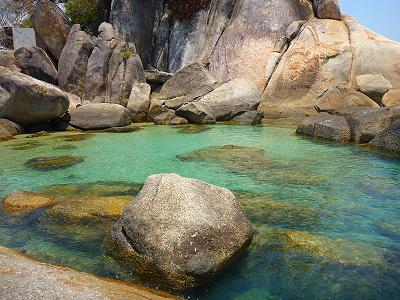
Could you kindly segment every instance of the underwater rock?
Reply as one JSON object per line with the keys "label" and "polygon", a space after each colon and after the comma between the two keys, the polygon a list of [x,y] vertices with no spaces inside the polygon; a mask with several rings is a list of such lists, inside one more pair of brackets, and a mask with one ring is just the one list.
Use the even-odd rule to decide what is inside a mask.
{"label": "underwater rock", "polygon": [[122,215],[123,211],[132,200],[132,196],[111,196],[113,197],[85,196],[87,197],[74,198],[70,198],[46,210],[41,218],[41,222],[48,223],[91,223],[100,222],[107,220],[115,221]]}
{"label": "underwater rock", "polygon": [[100,132],[113,133],[125,133],[136,132],[141,130],[141,128],[137,126],[129,125],[130,126],[118,127],[114,127],[102,130],[100,130]]}
{"label": "underwater rock", "polygon": [[202,133],[207,131],[212,130],[212,127],[199,125],[189,125],[191,126],[187,126],[179,130],[179,133],[188,134],[195,134]]}
{"label": "underwater rock", "polygon": [[105,242],[105,246],[109,252],[132,270],[141,274],[151,282],[173,290],[185,290],[199,286],[210,280],[223,270],[228,264],[248,247],[251,242],[253,234],[252,226],[243,213],[235,197],[229,190],[208,184],[201,181],[182,177],[175,174],[160,174],[149,177],[146,181],[144,187],[138,196],[125,210],[123,215],[114,225],[109,238]]}
{"label": "underwater rock", "polygon": [[72,166],[78,164],[82,163],[85,159],[81,157],[71,156],[65,156],[43,157],[39,157],[33,158],[27,161],[24,165],[27,167],[40,171],[45,171],[61,169],[67,168]]}
{"label": "underwater rock", "polygon": [[46,136],[49,136],[49,133],[45,131],[41,131],[37,132],[31,135],[27,136],[27,138],[34,138]]}
{"label": "underwater rock", "polygon": [[49,195],[18,190],[16,190],[3,199],[3,208],[5,212],[10,213],[30,213],[39,208],[50,206],[57,204],[59,202],[56,198]]}
{"label": "underwater rock", "polygon": [[42,144],[35,140],[30,140],[32,141],[28,141],[20,143],[13,143],[6,146],[10,148],[10,149],[20,151],[33,149],[42,146]]}
{"label": "underwater rock", "polygon": [[81,133],[83,134],[78,134],[62,135],[56,136],[55,139],[59,139],[65,142],[75,142],[84,141],[94,136],[93,134],[85,133]]}
{"label": "underwater rock", "polygon": [[78,149],[78,147],[73,145],[60,145],[62,146],[55,147],[54,150],[71,150]]}

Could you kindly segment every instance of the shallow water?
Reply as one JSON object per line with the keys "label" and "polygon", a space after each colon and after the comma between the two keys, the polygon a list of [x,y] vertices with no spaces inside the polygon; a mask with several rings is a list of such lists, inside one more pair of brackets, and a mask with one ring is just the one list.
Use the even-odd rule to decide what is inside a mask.
{"label": "shallow water", "polygon": [[[140,132],[117,134],[105,133],[78,136],[74,133],[53,134],[49,136],[30,139],[24,137],[0,144],[0,197],[4,196],[14,190],[41,191],[53,185],[79,184],[75,197],[90,194],[90,186],[97,183],[99,196],[134,196],[148,175],[158,173],[173,172],[185,176],[199,179],[234,190],[256,230],[254,241],[248,252],[222,275],[205,289],[186,295],[191,298],[214,299],[400,299],[400,160],[361,147],[329,144],[295,136],[293,128],[228,126],[217,125],[198,132],[179,128],[145,126]],[[0,210],[0,245],[15,248],[35,257],[99,275],[133,281],[138,280],[133,274],[128,274],[112,259],[103,255],[101,247],[102,241],[112,221],[72,224],[66,221],[54,225],[45,218],[45,210],[41,209],[28,216],[10,216]],[[219,154],[200,158],[192,153],[210,147],[230,144],[265,149],[265,155],[235,156],[234,160]],[[64,168],[45,171],[30,168],[24,164],[30,159],[48,156],[71,156],[83,158],[83,162]],[[124,185],[136,188],[124,189]]]}

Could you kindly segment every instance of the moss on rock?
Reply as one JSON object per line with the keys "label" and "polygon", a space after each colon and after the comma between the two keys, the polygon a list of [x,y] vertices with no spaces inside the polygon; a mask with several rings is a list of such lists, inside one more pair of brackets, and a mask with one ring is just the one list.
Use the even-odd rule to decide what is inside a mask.
{"label": "moss on rock", "polygon": [[43,157],[39,157],[33,158],[27,161],[24,165],[35,170],[44,171],[54,170],[67,168],[72,166],[78,164],[82,163],[84,160],[84,158],[75,156],[71,156],[67,155],[65,156]]}

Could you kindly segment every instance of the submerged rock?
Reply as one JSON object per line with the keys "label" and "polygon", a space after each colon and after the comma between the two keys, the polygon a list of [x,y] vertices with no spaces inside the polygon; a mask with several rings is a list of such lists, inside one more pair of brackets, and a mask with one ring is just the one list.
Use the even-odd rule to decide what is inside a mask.
{"label": "submerged rock", "polygon": [[39,208],[51,206],[56,204],[59,202],[56,198],[49,195],[18,190],[16,190],[3,199],[3,208],[5,212],[10,213],[30,213]]}
{"label": "submerged rock", "polygon": [[56,136],[55,139],[59,139],[66,142],[76,142],[88,140],[88,139],[93,137],[95,135],[88,133],[83,133],[79,134],[65,135]]}
{"label": "submerged rock", "polygon": [[84,160],[84,158],[75,156],[55,156],[53,157],[39,157],[33,158],[27,161],[24,165],[35,170],[42,171],[47,171],[67,168],[72,166],[78,164],[82,163]]}
{"label": "submerged rock", "polygon": [[173,290],[184,290],[199,286],[210,280],[219,273],[251,243],[253,233],[251,224],[244,215],[234,195],[230,191],[197,180],[181,177],[175,174],[159,174],[148,178],[143,189],[135,200],[128,206],[120,220],[114,224],[110,237],[105,244],[109,252],[122,261],[130,268],[149,279],[154,284],[159,284]]}
{"label": "submerged rock", "polygon": [[199,125],[189,125],[191,126],[186,126],[178,131],[180,132],[178,133],[189,134],[193,134],[202,133],[207,131],[212,130],[212,127]]}

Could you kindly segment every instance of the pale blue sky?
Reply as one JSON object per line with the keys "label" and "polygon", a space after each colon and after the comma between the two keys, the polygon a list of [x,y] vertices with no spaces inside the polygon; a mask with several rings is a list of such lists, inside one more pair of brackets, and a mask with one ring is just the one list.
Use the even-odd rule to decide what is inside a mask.
{"label": "pale blue sky", "polygon": [[353,16],[359,20],[366,26],[378,33],[394,40],[400,41],[400,0],[339,0],[341,5],[342,13]]}

